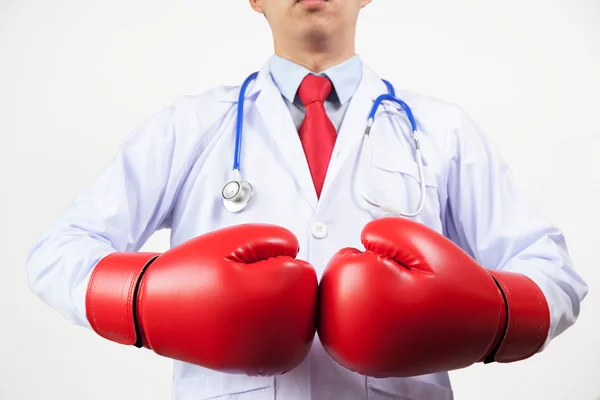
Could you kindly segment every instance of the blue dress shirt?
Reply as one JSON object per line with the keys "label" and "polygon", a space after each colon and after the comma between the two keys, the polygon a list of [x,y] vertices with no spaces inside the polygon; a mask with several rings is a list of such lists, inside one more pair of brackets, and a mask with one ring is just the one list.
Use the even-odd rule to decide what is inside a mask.
{"label": "blue dress shirt", "polygon": [[305,108],[297,94],[298,89],[305,76],[312,73],[316,75],[328,77],[331,81],[334,89],[325,103],[326,112],[338,132],[351,99],[362,77],[362,67],[360,57],[356,55],[349,59],[318,74],[314,73],[302,66],[275,55],[269,61],[270,72],[276,85],[281,93],[290,112],[297,130],[305,117]]}

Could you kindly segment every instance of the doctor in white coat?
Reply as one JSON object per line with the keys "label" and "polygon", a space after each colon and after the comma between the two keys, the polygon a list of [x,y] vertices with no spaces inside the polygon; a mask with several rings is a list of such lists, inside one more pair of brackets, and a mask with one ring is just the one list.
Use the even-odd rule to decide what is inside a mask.
{"label": "doctor in white coat", "polygon": [[[312,263],[319,278],[331,257],[343,247],[363,248],[359,233],[368,222],[390,215],[390,208],[408,212],[417,209],[423,195],[423,209],[413,218],[454,242],[485,268],[523,274],[537,284],[548,302],[550,322],[547,336],[540,351],[575,322],[588,288],[572,267],[562,233],[517,188],[507,166],[480,128],[459,107],[399,89],[395,94],[410,106],[419,130],[423,169],[418,166],[410,120],[403,109],[387,101],[378,109],[367,145],[361,149],[368,116],[375,100],[389,90],[384,82],[354,51],[355,30],[359,11],[371,0],[249,0],[254,10],[265,15],[272,29],[275,52],[245,89],[239,178],[252,184],[252,197],[243,211],[229,212],[223,204],[222,185],[234,179],[232,168],[236,145],[236,125],[240,87],[216,87],[201,94],[177,98],[171,105],[137,127],[123,142],[117,154],[95,180],[41,236],[30,252],[26,268],[32,291],[74,324],[90,327],[86,313],[86,290],[97,261],[114,252],[137,252],[155,230],[170,229],[172,247],[204,233],[249,222],[270,223],[287,228],[297,236],[300,246],[299,258]],[[451,400],[453,395],[447,371],[405,378],[375,378],[348,370],[328,356],[317,335],[308,355],[298,367],[282,375],[255,377],[225,373],[174,360],[172,400],[226,399],[312,399],[316,400],[369,399]],[[326,76],[333,87],[322,104],[337,134],[322,187],[317,191],[299,133],[307,109],[297,92],[306,75]]]}

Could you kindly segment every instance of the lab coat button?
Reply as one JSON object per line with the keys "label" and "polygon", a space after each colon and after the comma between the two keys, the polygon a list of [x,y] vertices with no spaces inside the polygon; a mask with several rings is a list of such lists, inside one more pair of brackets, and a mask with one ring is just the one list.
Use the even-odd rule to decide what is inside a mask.
{"label": "lab coat button", "polygon": [[312,234],[315,238],[319,239],[324,238],[327,234],[327,228],[325,224],[318,222],[312,224]]}

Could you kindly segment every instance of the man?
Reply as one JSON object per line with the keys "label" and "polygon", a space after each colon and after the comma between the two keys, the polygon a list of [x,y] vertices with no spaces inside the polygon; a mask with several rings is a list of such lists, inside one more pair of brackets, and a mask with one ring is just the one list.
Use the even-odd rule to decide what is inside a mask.
{"label": "man", "polygon": [[[418,145],[413,142],[410,119],[388,103],[379,110],[366,147],[360,144],[374,100],[389,88],[354,52],[357,16],[370,0],[250,0],[253,9],[265,15],[273,31],[275,54],[247,87],[242,114],[237,110],[240,88],[217,87],[197,96],[180,97],[175,103],[138,127],[121,146],[117,155],[94,182],[43,235],[31,251],[27,266],[32,291],[71,321],[91,328],[103,338],[122,344],[145,347],[175,360],[173,399],[362,399],[395,398],[426,400],[452,399],[447,371],[480,362],[513,362],[533,356],[574,323],[588,288],[572,267],[562,234],[517,189],[506,166],[479,128],[459,108],[412,93],[396,91],[412,110],[419,128]],[[228,190],[221,195],[224,182],[231,181],[231,164],[236,148],[236,118],[240,115],[244,124],[240,171],[252,187],[250,202],[244,210],[227,211]],[[170,228],[172,249],[162,255],[137,252],[153,231]],[[403,218],[389,211],[398,209],[415,217]]]}

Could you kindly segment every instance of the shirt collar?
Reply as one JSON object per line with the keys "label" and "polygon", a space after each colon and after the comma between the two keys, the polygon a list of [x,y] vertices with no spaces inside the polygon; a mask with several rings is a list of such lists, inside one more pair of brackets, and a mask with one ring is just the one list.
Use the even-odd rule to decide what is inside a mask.
{"label": "shirt collar", "polygon": [[[321,76],[326,75],[331,81],[338,98],[342,105],[349,101],[356,89],[362,77],[362,67],[359,55],[354,55],[353,57],[318,74]],[[293,103],[295,99],[298,89],[304,77],[312,72],[306,68],[276,55],[273,55],[269,62],[269,66],[271,74],[279,90],[286,99]]]}

